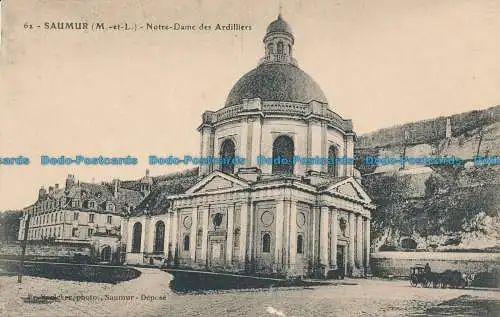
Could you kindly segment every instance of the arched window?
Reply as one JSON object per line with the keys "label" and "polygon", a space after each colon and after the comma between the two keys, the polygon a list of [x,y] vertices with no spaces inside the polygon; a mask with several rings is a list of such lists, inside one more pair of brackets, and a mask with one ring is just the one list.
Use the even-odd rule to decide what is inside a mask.
{"label": "arched window", "polygon": [[272,174],[278,174],[293,175],[293,167],[294,145],[293,141],[291,137],[284,135],[282,135],[277,137],[273,143],[273,152],[272,159],[273,157]]}
{"label": "arched window", "polygon": [[164,247],[165,229],[165,225],[163,221],[157,221],[155,227],[155,237],[154,248],[154,252],[161,253],[164,251]]}
{"label": "arched window", "polygon": [[288,55],[290,55],[291,57],[292,53],[292,47],[289,43],[288,46]]}
{"label": "arched window", "polygon": [[268,253],[270,252],[271,242],[271,238],[270,234],[267,233],[263,235],[262,246],[262,252],[264,253]]}
{"label": "arched window", "polygon": [[101,262],[111,262],[111,248],[110,246],[106,246],[102,249],[101,254]]}
{"label": "arched window", "polygon": [[267,47],[268,51],[268,54],[273,54],[274,49],[274,45],[273,43],[269,43]]}
{"label": "arched window", "polygon": [[283,44],[281,41],[277,43],[277,54],[283,54]]}
{"label": "arched window", "polygon": [[221,144],[220,155],[221,162],[220,167],[221,171],[227,174],[233,174],[234,172],[234,165],[235,149],[235,145],[233,141],[229,139],[227,139]]}
{"label": "arched window", "polygon": [[338,171],[337,173],[338,167],[338,163],[337,161],[338,157],[338,152],[336,146],[332,145],[331,145],[328,150],[328,174],[332,176],[338,176]]}
{"label": "arched window", "polygon": [[133,227],[133,231],[132,248],[131,252],[134,253],[139,253],[141,249],[142,228],[142,224],[140,222],[136,222]]}
{"label": "arched window", "polygon": [[190,247],[190,237],[189,235],[185,235],[183,243],[184,251],[189,251]]}
{"label": "arched window", "polygon": [[303,252],[303,237],[302,235],[298,235],[297,238],[297,254],[302,254]]}

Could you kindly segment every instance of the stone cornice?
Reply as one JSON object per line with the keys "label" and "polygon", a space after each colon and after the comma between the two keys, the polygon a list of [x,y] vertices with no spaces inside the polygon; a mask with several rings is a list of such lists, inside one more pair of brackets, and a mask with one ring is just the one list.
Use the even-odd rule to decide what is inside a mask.
{"label": "stone cornice", "polygon": [[320,103],[316,101],[312,101],[309,103],[285,102],[281,101],[266,101],[262,102],[259,98],[254,99],[245,99],[242,104],[236,105],[229,107],[225,107],[217,111],[208,111],[204,113],[202,123],[198,128],[199,132],[203,127],[215,127],[235,120],[239,120],[244,117],[258,116],[262,118],[270,117],[277,118],[279,117],[305,121],[314,120],[325,122],[331,127],[335,128],[345,134],[354,135],[352,131],[352,121],[343,118],[333,111],[328,108],[327,104]]}

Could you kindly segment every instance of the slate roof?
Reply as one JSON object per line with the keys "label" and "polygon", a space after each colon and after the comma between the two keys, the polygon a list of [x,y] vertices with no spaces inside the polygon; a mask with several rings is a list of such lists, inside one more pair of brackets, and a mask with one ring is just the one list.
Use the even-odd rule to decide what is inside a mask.
{"label": "slate roof", "polygon": [[291,102],[308,103],[313,100],[324,103],[328,102],[326,97],[319,85],[305,72],[293,64],[285,63],[263,63],[240,78],[231,90],[226,101],[225,107],[241,104],[243,98],[259,98],[263,101],[282,101]]}
{"label": "slate roof", "polygon": [[169,205],[167,198],[170,195],[181,194],[191,187],[199,181],[197,168],[192,170],[188,170],[180,173],[175,173],[157,177],[154,178],[154,184],[150,193],[141,203],[136,209],[134,213],[136,215],[144,214],[146,212],[149,214],[159,214],[165,212]]}

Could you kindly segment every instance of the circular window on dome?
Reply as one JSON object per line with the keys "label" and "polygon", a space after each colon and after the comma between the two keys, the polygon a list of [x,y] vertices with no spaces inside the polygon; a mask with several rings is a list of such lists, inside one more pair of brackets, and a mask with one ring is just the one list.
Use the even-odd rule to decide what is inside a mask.
{"label": "circular window on dome", "polygon": [[261,218],[262,223],[266,226],[268,226],[272,224],[274,220],[274,216],[272,212],[268,211],[266,211],[262,213]]}
{"label": "circular window on dome", "polygon": [[304,213],[300,212],[297,215],[297,226],[301,228],[305,225],[306,221],[306,218]]}
{"label": "circular window on dome", "polygon": [[192,224],[192,217],[190,216],[186,216],[183,221],[183,224],[186,229],[190,229]]}

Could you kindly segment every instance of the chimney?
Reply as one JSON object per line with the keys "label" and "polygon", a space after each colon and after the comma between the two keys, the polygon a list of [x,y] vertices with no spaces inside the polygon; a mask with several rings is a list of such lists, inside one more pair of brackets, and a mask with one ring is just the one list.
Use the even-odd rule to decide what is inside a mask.
{"label": "chimney", "polygon": [[59,189],[59,184],[56,183],[55,186],[55,190]]}
{"label": "chimney", "polygon": [[118,179],[114,179],[113,182],[113,188],[114,186],[113,194],[115,198],[118,196],[118,192],[120,187],[120,180]]}
{"label": "chimney", "polygon": [[150,173],[149,169],[146,169],[146,177],[149,177]]}
{"label": "chimney", "polygon": [[43,186],[39,189],[39,199],[42,199],[46,197],[47,195],[47,191],[45,190]]}

